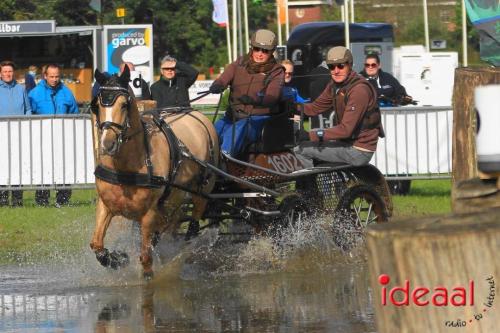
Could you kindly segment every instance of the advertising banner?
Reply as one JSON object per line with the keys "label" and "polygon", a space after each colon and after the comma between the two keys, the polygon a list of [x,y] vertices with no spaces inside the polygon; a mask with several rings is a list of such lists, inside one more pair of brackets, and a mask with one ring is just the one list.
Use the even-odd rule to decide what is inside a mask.
{"label": "advertising banner", "polygon": [[103,62],[104,66],[104,70],[111,74],[119,73],[119,67],[122,62],[131,62],[135,67],[135,76],[139,75],[147,82],[151,84],[153,77],[154,62],[153,61],[153,36],[152,25],[105,25],[103,43],[104,57]]}

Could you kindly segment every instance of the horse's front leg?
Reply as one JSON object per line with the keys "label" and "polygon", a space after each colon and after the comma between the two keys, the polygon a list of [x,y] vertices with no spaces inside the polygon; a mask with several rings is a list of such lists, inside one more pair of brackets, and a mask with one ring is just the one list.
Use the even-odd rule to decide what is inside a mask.
{"label": "horse's front leg", "polygon": [[114,251],[110,252],[104,246],[104,239],[112,218],[113,216],[109,210],[99,197],[96,206],[96,225],[90,245],[91,249],[95,252],[96,258],[103,266],[115,269],[125,266],[129,263],[129,259],[126,253]]}
{"label": "horse's front leg", "polygon": [[153,277],[153,273],[152,264],[153,266],[152,247],[153,247],[152,240],[153,232],[157,231],[157,224],[160,217],[159,212],[155,209],[150,209],[143,217],[141,221],[141,231],[142,239],[140,261],[143,267],[143,277],[149,280]]}

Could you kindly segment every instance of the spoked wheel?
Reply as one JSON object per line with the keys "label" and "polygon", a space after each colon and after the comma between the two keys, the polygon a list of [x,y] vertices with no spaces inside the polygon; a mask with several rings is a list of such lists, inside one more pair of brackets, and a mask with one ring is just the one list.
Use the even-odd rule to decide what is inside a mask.
{"label": "spoked wheel", "polygon": [[364,238],[364,229],[369,225],[375,223],[382,223],[388,221],[386,205],[380,195],[372,188],[366,185],[357,185],[348,189],[341,198],[335,212],[333,227],[335,243],[343,250],[349,250],[357,243]]}

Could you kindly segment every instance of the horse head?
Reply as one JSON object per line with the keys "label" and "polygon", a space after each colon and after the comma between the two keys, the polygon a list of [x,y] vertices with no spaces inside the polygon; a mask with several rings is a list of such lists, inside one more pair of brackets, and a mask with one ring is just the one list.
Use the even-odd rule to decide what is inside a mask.
{"label": "horse head", "polygon": [[130,127],[130,111],[133,100],[129,90],[130,72],[127,65],[121,75],[114,74],[113,76],[108,77],[96,69],[95,74],[95,78],[100,87],[97,95],[93,102],[92,110],[96,117],[96,125],[100,134],[100,152],[104,155],[114,156],[119,150],[120,146],[126,138],[127,131]]}

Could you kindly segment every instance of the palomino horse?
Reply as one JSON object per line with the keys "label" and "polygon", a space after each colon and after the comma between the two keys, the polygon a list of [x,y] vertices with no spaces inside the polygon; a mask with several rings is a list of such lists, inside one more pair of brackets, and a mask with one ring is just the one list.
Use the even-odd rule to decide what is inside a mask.
{"label": "palomino horse", "polygon": [[115,268],[128,264],[128,255],[122,252],[108,251],[104,246],[104,237],[114,215],[140,222],[142,239],[140,260],[145,278],[151,278],[153,274],[152,265],[152,249],[162,232],[174,232],[179,226],[183,213],[181,208],[188,191],[192,196],[193,208],[191,219],[197,221],[202,218],[207,202],[203,194],[210,193],[216,178],[203,167],[204,162],[216,165],[219,154],[218,139],[213,125],[203,114],[191,110],[175,113],[169,113],[153,110],[140,114],[135,101],[128,87],[130,76],[129,70],[125,66],[125,71],[119,76],[115,75],[108,79],[96,69],[95,78],[101,87],[97,96],[93,103],[93,116],[97,129],[97,136],[93,139],[98,141],[95,176],[98,198],[96,206],[96,225],[90,245],[98,260],[103,266]]}

